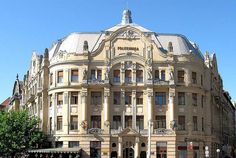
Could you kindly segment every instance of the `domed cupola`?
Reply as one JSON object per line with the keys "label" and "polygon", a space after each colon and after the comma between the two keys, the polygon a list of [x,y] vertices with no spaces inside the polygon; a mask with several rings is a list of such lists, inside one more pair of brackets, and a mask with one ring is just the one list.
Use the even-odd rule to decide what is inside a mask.
{"label": "domed cupola", "polygon": [[131,24],[132,22],[131,11],[127,9],[123,11],[122,21],[121,24],[124,25]]}

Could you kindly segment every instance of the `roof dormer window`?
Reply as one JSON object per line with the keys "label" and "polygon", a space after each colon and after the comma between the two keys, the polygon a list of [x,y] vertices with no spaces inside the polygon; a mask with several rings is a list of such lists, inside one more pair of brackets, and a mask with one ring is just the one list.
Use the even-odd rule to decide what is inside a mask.
{"label": "roof dormer window", "polygon": [[169,52],[173,52],[173,47],[172,42],[169,42],[168,45],[168,50]]}

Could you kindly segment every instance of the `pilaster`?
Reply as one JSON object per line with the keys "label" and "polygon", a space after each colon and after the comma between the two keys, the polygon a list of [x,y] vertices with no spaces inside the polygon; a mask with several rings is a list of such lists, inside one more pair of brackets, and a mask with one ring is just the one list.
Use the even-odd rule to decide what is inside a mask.
{"label": "pilaster", "polygon": [[63,115],[63,133],[65,134],[69,134],[69,118],[68,120],[69,116],[69,109],[68,98],[69,100],[68,96],[68,92],[64,92],[64,100],[62,108],[63,113],[62,111]]}
{"label": "pilaster", "polygon": [[83,88],[81,92],[81,111],[82,109],[81,116],[80,131],[82,134],[88,133],[87,132],[88,124],[87,120],[88,122],[87,118],[88,120],[87,116],[88,118],[87,114],[88,116],[87,111],[88,113],[87,108],[88,108],[87,105],[87,88]]}
{"label": "pilaster", "polygon": [[136,129],[136,115],[137,111],[136,108],[137,110],[136,105],[136,91],[134,91],[136,90],[132,91],[132,128],[135,129]]}
{"label": "pilaster", "polygon": [[110,114],[109,109],[109,105],[110,89],[108,88],[104,88],[104,101],[103,114],[104,128],[103,128],[105,133],[109,134],[107,133],[109,133],[110,125],[110,120],[109,118]]}

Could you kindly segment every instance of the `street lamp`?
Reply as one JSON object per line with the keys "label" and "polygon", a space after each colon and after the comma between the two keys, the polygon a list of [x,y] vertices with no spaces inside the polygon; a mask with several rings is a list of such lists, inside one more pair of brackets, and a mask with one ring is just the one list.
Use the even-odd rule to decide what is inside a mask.
{"label": "street lamp", "polygon": [[220,154],[218,153],[220,153],[220,149],[216,149],[217,154],[217,158],[220,158]]}

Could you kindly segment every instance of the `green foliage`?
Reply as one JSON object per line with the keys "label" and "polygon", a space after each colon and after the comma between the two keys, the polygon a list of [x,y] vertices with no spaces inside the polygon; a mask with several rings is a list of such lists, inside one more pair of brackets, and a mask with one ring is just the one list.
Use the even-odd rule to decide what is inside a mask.
{"label": "green foliage", "polygon": [[0,155],[14,155],[17,153],[24,152],[28,150],[28,149],[35,148],[40,144],[46,139],[45,135],[40,131],[38,130],[39,120],[38,118],[30,116],[29,115],[27,111],[13,111],[8,113],[1,111],[0,114]]}

